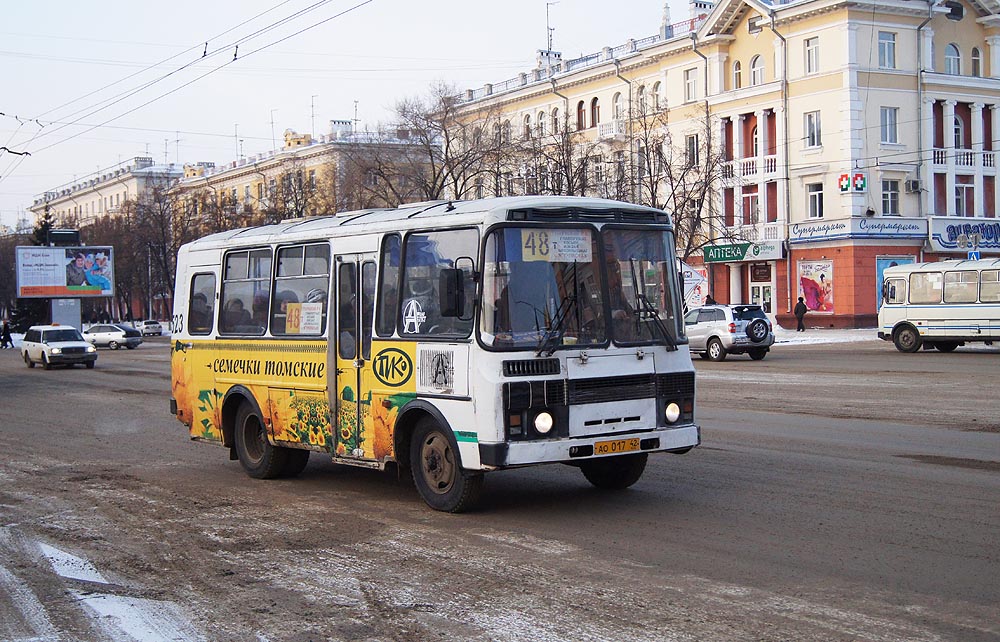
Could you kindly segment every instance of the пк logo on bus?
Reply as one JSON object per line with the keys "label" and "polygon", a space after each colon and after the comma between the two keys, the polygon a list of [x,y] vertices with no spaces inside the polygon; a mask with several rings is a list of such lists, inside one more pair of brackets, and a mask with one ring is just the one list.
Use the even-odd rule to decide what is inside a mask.
{"label": "\u043f\u043a logo on bus", "polygon": [[413,364],[409,355],[397,348],[386,348],[377,353],[373,359],[373,372],[377,380],[390,387],[399,387],[407,383],[413,375]]}

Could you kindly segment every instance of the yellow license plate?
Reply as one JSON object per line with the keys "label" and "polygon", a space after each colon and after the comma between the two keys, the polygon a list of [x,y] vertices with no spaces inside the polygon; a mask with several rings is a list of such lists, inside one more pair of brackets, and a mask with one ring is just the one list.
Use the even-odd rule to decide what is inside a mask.
{"label": "yellow license plate", "polygon": [[594,455],[602,455],[617,454],[636,451],[640,450],[640,439],[636,438],[605,441],[599,441],[594,444]]}

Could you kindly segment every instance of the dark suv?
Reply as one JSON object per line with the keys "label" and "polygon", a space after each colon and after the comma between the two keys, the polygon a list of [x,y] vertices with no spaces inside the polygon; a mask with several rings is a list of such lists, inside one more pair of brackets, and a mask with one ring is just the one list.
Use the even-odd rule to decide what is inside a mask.
{"label": "dark suv", "polygon": [[710,305],[693,309],[685,315],[685,324],[691,353],[699,352],[702,357],[716,361],[723,361],[728,354],[748,354],[753,360],[762,360],[775,340],[770,322],[759,305]]}

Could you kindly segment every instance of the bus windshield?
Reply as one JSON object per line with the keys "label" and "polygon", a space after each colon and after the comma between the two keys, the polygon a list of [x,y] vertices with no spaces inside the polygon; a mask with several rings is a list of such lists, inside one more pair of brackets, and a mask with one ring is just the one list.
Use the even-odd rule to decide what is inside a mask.
{"label": "bus windshield", "polygon": [[[675,347],[677,340],[677,314],[672,286],[675,282],[669,231],[606,228],[599,233],[591,228],[506,227],[492,232],[486,241],[481,328],[482,341],[489,346],[506,349],[536,349],[540,354],[548,353],[560,346],[586,347],[607,344],[609,337],[616,343],[631,345],[657,343]],[[601,265],[602,261],[606,265],[607,285]]]}
{"label": "bus windshield", "polygon": [[589,228],[525,228],[501,228],[490,234],[486,242],[481,333],[485,344],[501,348],[542,350],[559,345],[593,346],[607,343],[607,331],[603,295],[604,289],[599,260],[600,255],[596,232]]}

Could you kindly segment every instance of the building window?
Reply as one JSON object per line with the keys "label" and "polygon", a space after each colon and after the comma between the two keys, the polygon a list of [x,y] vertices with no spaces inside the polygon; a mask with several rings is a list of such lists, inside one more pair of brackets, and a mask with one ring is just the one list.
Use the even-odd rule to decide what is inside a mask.
{"label": "building window", "polygon": [[806,74],[816,74],[819,70],[819,41],[818,37],[811,37],[804,40],[805,52],[805,70]]}
{"label": "building window", "polygon": [[949,43],[945,49],[945,73],[952,75],[961,75],[961,55],[958,46],[953,43]]}
{"label": "building window", "polygon": [[590,107],[591,127],[596,127],[600,122],[600,110],[599,99],[595,97],[592,99]]}
{"label": "building window", "polygon": [[892,107],[880,107],[880,114],[881,143],[898,144],[898,108]]}
{"label": "building window", "polygon": [[971,72],[974,77],[982,77],[982,61],[980,49],[974,46],[971,51],[971,63],[972,67]]}
{"label": "building window", "polygon": [[524,117],[523,128],[523,138],[526,140],[530,139],[532,135],[532,129],[531,118],[530,114]]}
{"label": "building window", "polygon": [[823,218],[823,183],[814,183],[812,184],[807,184],[809,218]]}
{"label": "building window", "polygon": [[896,33],[884,32],[880,31],[878,35],[878,43],[879,67],[885,69],[896,69],[896,48]]}
{"label": "building window", "polygon": [[616,92],[613,97],[612,107],[614,120],[621,120],[624,116],[624,108],[622,95],[620,92]]}
{"label": "building window", "polygon": [[757,55],[751,59],[750,66],[750,85],[753,86],[763,84],[765,80],[764,69],[764,65],[763,56]]}
{"label": "building window", "polygon": [[685,158],[688,166],[693,166],[698,164],[699,160],[699,138],[698,134],[686,135],[685,142]]}
{"label": "building window", "polygon": [[743,194],[743,224],[748,225],[756,225],[759,221],[759,195],[756,193]]}
{"label": "building window", "polygon": [[691,102],[697,99],[697,69],[689,69],[684,71],[684,92],[685,102]]}
{"label": "building window", "polygon": [[955,189],[955,215],[965,217],[974,216],[973,209],[973,205],[974,185],[970,184],[956,184]]}
{"label": "building window", "polygon": [[645,85],[641,85],[636,92],[637,100],[637,107],[639,115],[643,115],[647,113],[647,91]]}
{"label": "building window", "polygon": [[965,129],[964,122],[960,116],[956,115],[954,119],[954,149],[965,149]]}
{"label": "building window", "polygon": [[882,214],[894,216],[899,215],[899,180],[882,180]]}
{"label": "building window", "polygon": [[546,135],[546,126],[545,124],[546,116],[544,112],[539,112],[537,116],[537,120],[536,124],[538,136],[542,137]]}
{"label": "building window", "polygon": [[805,113],[805,135],[806,147],[819,147],[822,143],[821,134],[820,111],[814,111]]}
{"label": "building window", "polygon": [[577,121],[576,126],[578,131],[582,130],[586,128],[586,107],[584,101],[579,101],[577,107]]}
{"label": "building window", "polygon": [[661,82],[656,82],[653,86],[652,93],[653,107],[657,110],[662,109],[664,106],[661,96]]}
{"label": "building window", "polygon": [[733,89],[740,89],[742,86],[742,66],[740,61],[736,61],[733,65],[733,74],[732,85]]}
{"label": "building window", "polygon": [[752,150],[752,156],[757,157],[760,151],[760,147],[759,128],[755,126],[752,130],[751,134]]}
{"label": "building window", "polygon": [[551,127],[553,135],[557,135],[561,132],[560,125],[560,116],[558,108],[552,109],[551,123],[552,127]]}

